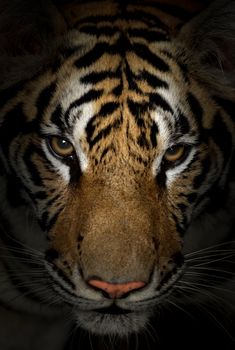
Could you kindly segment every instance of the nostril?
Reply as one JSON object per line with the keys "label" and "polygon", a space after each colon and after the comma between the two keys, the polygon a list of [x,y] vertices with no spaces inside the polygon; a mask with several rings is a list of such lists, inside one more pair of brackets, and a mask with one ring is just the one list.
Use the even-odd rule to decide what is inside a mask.
{"label": "nostril", "polygon": [[120,298],[126,295],[131,292],[139,289],[145,287],[146,283],[141,281],[133,282],[122,283],[122,284],[117,283],[115,284],[100,280],[91,279],[88,282],[89,285],[101,291],[105,297],[111,298],[113,299]]}

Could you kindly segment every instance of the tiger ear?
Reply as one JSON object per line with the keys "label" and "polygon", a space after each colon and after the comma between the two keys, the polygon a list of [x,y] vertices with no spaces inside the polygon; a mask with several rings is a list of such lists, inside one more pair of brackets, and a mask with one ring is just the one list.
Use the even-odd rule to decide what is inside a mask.
{"label": "tiger ear", "polygon": [[179,55],[190,68],[199,78],[201,77],[206,81],[213,84],[215,87],[224,86],[235,88],[235,0],[215,0],[208,8],[182,27],[177,36],[177,40],[180,46]]}
{"label": "tiger ear", "polygon": [[60,42],[60,38],[65,34],[67,29],[64,19],[54,4],[49,0],[0,0],[0,89],[3,89],[20,81],[30,77],[37,72],[55,54]]}
{"label": "tiger ear", "polygon": [[57,9],[50,0],[0,0],[0,41],[1,45],[0,47],[1,53],[5,52],[10,55],[31,54],[37,54],[43,51],[45,45],[48,40],[62,34],[65,30],[66,26],[62,17]]}

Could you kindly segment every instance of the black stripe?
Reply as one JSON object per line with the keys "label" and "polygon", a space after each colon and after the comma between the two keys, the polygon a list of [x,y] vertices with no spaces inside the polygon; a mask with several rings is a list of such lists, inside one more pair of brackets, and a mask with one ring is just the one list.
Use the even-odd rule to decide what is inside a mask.
{"label": "black stripe", "polygon": [[81,166],[80,168],[79,160],[77,158],[75,159],[67,162],[68,166],[69,164],[70,170],[70,185],[75,184],[73,183],[77,184],[80,179],[80,178],[82,175]]}
{"label": "black stripe", "polygon": [[156,93],[153,93],[149,94],[149,101],[151,105],[152,108],[154,106],[162,108],[165,111],[169,112],[173,114],[173,111],[171,107],[165,99],[158,94]]}
{"label": "black stripe", "polygon": [[93,139],[88,140],[88,142],[91,149],[97,142],[98,142],[102,139],[106,138],[111,132],[112,131],[119,128],[120,126],[120,120],[116,120],[116,121],[111,124],[110,124],[99,132]]}
{"label": "black stripe", "polygon": [[91,119],[88,123],[86,127],[87,142],[89,143],[93,136],[96,126],[94,124],[94,119]]}
{"label": "black stripe", "polygon": [[[60,199],[61,195],[59,194],[56,195],[51,197],[50,198],[47,202],[46,205],[47,203],[47,207],[49,207],[53,205],[56,200]],[[48,199],[48,195],[46,195],[47,197]]]}
{"label": "black stripe", "polygon": [[100,110],[97,114],[102,117],[105,117],[115,112],[119,107],[119,103],[115,102],[108,102],[104,104],[103,104],[100,109]]}
{"label": "black stripe", "polygon": [[168,72],[170,69],[169,65],[162,59],[150,50],[147,46],[140,43],[134,43],[132,47],[134,52],[142,59],[151,65],[155,68],[163,72]]}
{"label": "black stripe", "polygon": [[196,191],[202,185],[206,178],[210,170],[211,164],[210,158],[209,157],[205,159],[201,162],[201,169],[202,169],[201,173],[194,178],[193,182],[193,186]]}
{"label": "black stripe", "polygon": [[116,33],[120,31],[118,27],[111,25],[104,25],[102,26],[92,25],[86,24],[88,25],[83,25],[83,26],[79,28],[79,32],[85,33],[89,35],[92,35],[97,37],[102,36],[106,36],[111,37],[115,35]]}
{"label": "black stripe", "polygon": [[[53,264],[54,265],[51,265],[53,269],[62,280],[68,285],[73,289],[71,290],[75,290],[75,285],[68,277],[64,272],[63,270],[62,270],[57,266]],[[61,288],[61,285],[60,286]]]}
{"label": "black stripe", "polygon": [[165,41],[169,41],[169,38],[167,34],[162,32],[152,30],[141,28],[134,28],[128,30],[128,34],[132,37],[139,38],[143,39],[150,43],[154,42]]}
{"label": "black stripe", "polygon": [[[186,63],[180,62],[178,59],[177,62],[175,63],[177,63],[179,67],[184,80],[186,84],[189,84],[190,82],[189,77],[189,73],[188,75],[189,71],[188,66]],[[175,61],[176,61],[175,57],[174,60]]]}
{"label": "black stripe", "polygon": [[66,62],[68,58],[72,57],[73,55],[78,54],[81,50],[81,46],[77,46],[73,47],[65,47],[60,49],[57,55],[54,59],[50,66],[52,73],[57,73],[59,69],[63,66],[64,62]]}
{"label": "black stripe", "polygon": [[[148,161],[144,160],[140,155],[131,151],[129,152],[129,156],[133,158],[133,159],[139,163],[144,165],[146,168],[148,165]],[[133,169],[134,171],[137,169]]]}
{"label": "black stripe", "polygon": [[80,82],[86,84],[96,84],[103,81],[103,80],[110,79],[114,79],[119,77],[120,71],[120,66],[115,72],[104,70],[105,71],[96,72],[96,71],[89,73],[84,76],[80,78]]}
{"label": "black stripe", "polygon": [[59,105],[57,105],[55,109],[52,113],[51,116],[51,122],[58,126],[60,128],[61,128],[63,123],[62,120],[63,114],[62,107],[59,103]]}
{"label": "black stripe", "polygon": [[83,24],[87,24],[89,23],[93,24],[97,24],[102,22],[106,22],[113,23],[118,19],[118,16],[116,15],[91,15],[93,16],[88,16],[77,21],[73,26],[73,28],[79,28],[80,30],[80,26]]}
{"label": "black stripe", "polygon": [[50,216],[48,210],[44,211],[39,220],[39,223],[43,231],[48,233],[52,228],[56,222],[58,218],[58,217],[61,212],[63,208],[57,208],[57,211]]}
{"label": "black stripe", "polygon": [[180,133],[184,135],[189,133],[190,131],[190,125],[189,121],[185,115],[180,111],[178,111],[178,117],[176,121],[177,134],[178,133]]}
{"label": "black stripe", "polygon": [[150,134],[150,140],[153,148],[155,148],[157,145],[157,135],[159,131],[158,128],[157,124],[154,121],[151,127]]}
{"label": "black stripe", "polygon": [[100,157],[99,161],[101,162],[106,155],[107,155],[109,151],[113,151],[114,149],[112,145],[111,146],[107,146],[103,151]]}
{"label": "black stripe", "polygon": [[130,21],[139,21],[144,23],[151,27],[156,27],[166,31],[168,31],[168,28],[164,22],[162,22],[160,18],[152,13],[139,10],[135,10],[133,11],[127,11],[127,12],[122,14],[122,16],[125,20]]}
{"label": "black stripe", "polygon": [[40,173],[38,169],[38,167],[35,163],[33,159],[32,159],[35,154],[39,155],[37,151],[37,148],[33,146],[35,145],[30,144],[26,149],[24,152],[23,159],[23,160],[28,170],[29,175],[30,173],[30,178],[33,183],[37,186],[43,186],[42,177],[41,179]]}
{"label": "black stripe", "polygon": [[159,188],[165,188],[166,186],[166,182],[167,178],[166,176],[166,172],[164,168],[164,166],[162,166],[162,167],[158,173],[157,172],[156,181],[157,185],[161,187]]}
{"label": "black stripe", "polygon": [[186,215],[187,205],[183,203],[178,203],[177,206],[181,212],[181,214],[183,218],[184,219],[180,221],[183,221],[182,225],[184,226],[182,227],[186,227]]}
{"label": "black stripe", "polygon": [[132,71],[126,59],[125,62],[125,73],[128,84],[128,89],[136,92],[137,93],[141,94],[142,92],[139,88],[136,82],[136,77],[134,73]]}
{"label": "black stripe", "polygon": [[72,46],[67,47],[62,47],[59,52],[63,56],[63,60],[66,59],[70,58],[72,56],[81,50],[81,46]]}
{"label": "black stripe", "polygon": [[123,88],[123,84],[122,82],[119,84],[114,88],[113,89],[111,92],[113,92],[111,93],[115,95],[114,96],[118,97],[122,94]]}
{"label": "black stripe", "polygon": [[159,70],[166,72],[170,70],[170,69],[167,63],[150,50],[147,46],[140,43],[134,43],[132,46],[125,36],[121,36],[118,41],[114,45],[110,45],[106,43],[99,43],[95,45],[95,47],[83,56],[75,61],[74,63],[77,68],[85,68],[90,66],[105,54],[107,53],[112,55],[119,54],[123,55],[127,51],[131,52],[135,52],[138,56]]}
{"label": "black stripe", "polygon": [[136,121],[138,126],[141,127],[145,127],[145,125],[144,121],[142,117],[146,112],[148,107],[148,104],[144,102],[144,103],[140,104],[142,103],[135,102],[128,98],[127,100],[127,104],[131,114],[135,117],[135,121]]}
{"label": "black stripe", "polygon": [[144,70],[140,73],[139,78],[139,80],[145,80],[148,84],[150,86],[153,88],[163,88],[168,89],[169,87],[168,83],[159,78],[145,70]]}
{"label": "black stripe", "polygon": [[198,121],[200,126],[202,126],[203,110],[201,105],[195,95],[190,92],[187,95],[187,100],[189,104],[191,110],[194,115]]}
{"label": "black stripe", "polygon": [[185,232],[185,227],[184,229],[180,223],[179,219],[175,214],[171,213],[170,213],[172,216],[174,220],[176,227],[177,231],[180,235],[181,237],[184,236]]}
{"label": "black stripe", "polygon": [[149,149],[150,147],[149,143],[146,137],[146,133],[144,132],[140,132],[142,133],[138,136],[137,140],[137,144],[142,148]]}
{"label": "black stripe", "polygon": [[37,112],[37,118],[36,116],[37,121],[40,121],[46,108],[47,108],[50,102],[53,97],[56,90],[56,82],[52,82],[52,83],[42,90],[39,95],[36,102]]}
{"label": "black stripe", "polygon": [[[59,286],[60,292],[63,292],[73,298],[73,300],[77,301],[77,295],[70,291],[68,287],[67,288],[65,287],[58,281],[54,278],[52,280],[53,283],[51,283],[52,287],[57,294],[58,294],[58,290],[57,292],[56,288],[53,288],[53,285],[56,285],[58,288]],[[66,304],[71,305],[71,303],[74,307],[74,302],[72,302],[66,298],[67,299],[62,301]],[[63,294],[63,299],[64,299],[64,295]],[[53,277],[52,275],[51,279]]]}
{"label": "black stripe", "polygon": [[114,23],[119,19],[123,19],[127,21],[140,21],[143,23],[150,25],[150,24],[155,26],[164,30],[167,30],[167,26],[159,19],[159,17],[141,10],[127,11],[126,12],[125,7],[119,14],[115,15],[94,15],[83,18],[75,23],[73,27],[76,28],[80,29],[80,27],[84,24],[95,24],[95,25],[99,24],[103,22]]}
{"label": "black stripe", "polygon": [[68,121],[70,114],[71,110],[74,108],[80,107],[83,104],[95,101],[102,95],[103,91],[102,89],[98,90],[92,89],[83,95],[78,99],[71,103],[64,115],[64,119],[67,121]]}
{"label": "black stripe", "polygon": [[[76,68],[80,69],[82,68],[86,68],[90,66],[95,62],[101,58],[105,53],[113,54],[117,53],[117,46],[115,45],[110,45],[107,43],[103,42],[99,42],[90,50],[81,57],[80,58],[75,60],[74,64]],[[115,49],[116,47],[116,51]]]}

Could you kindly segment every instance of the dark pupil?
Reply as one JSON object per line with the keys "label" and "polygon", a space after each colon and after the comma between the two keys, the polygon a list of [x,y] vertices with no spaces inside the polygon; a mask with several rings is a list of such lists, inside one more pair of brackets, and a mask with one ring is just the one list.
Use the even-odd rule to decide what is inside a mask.
{"label": "dark pupil", "polygon": [[58,146],[63,149],[66,149],[70,147],[70,145],[68,141],[64,139],[59,139],[58,142]]}
{"label": "dark pupil", "polygon": [[180,147],[178,146],[174,146],[176,147],[172,147],[167,150],[167,153],[170,154],[175,154],[178,150]]}

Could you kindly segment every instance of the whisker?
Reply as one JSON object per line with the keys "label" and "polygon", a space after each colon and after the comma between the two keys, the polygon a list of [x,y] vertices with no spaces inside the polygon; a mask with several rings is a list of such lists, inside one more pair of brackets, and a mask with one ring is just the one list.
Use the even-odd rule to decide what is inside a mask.
{"label": "whisker", "polygon": [[[185,271],[184,276],[190,276],[201,277],[203,279],[207,278],[212,281],[214,280],[215,283],[226,281],[227,281],[229,276],[223,276],[213,275],[208,273],[196,272],[186,272]],[[233,273],[231,277],[231,279],[233,275],[235,274]],[[235,282],[235,281],[231,281],[231,282]]]}
{"label": "whisker", "polygon": [[158,334],[157,333],[156,329],[154,328],[150,322],[147,322],[147,323],[144,329],[145,335],[147,334],[148,336],[148,340],[150,336],[150,338],[151,338],[154,343],[157,339],[158,344],[160,342],[160,338]]}
{"label": "whisker", "polygon": [[[195,265],[191,266],[188,266],[189,271],[194,270],[205,271],[209,271],[221,273],[232,275],[234,275],[235,273],[234,273],[231,271],[218,269],[213,267],[208,267],[202,266]],[[188,271],[184,272],[187,273],[187,272]]]}
{"label": "whisker", "polygon": [[180,306],[176,303],[174,302],[169,298],[167,301],[168,303],[172,305],[179,310],[185,314],[190,318],[193,318],[191,314],[187,312],[184,308]]}
{"label": "whisker", "polygon": [[222,247],[228,245],[235,244],[235,240],[233,240],[231,241],[224,242],[217,244],[213,245],[199,250],[189,253],[185,254],[185,258],[186,257],[194,255],[201,253],[202,253],[208,250],[213,250],[211,249],[216,248],[222,246]]}
{"label": "whisker", "polygon": [[36,260],[33,260],[30,258],[15,257],[10,255],[1,255],[1,258],[4,259],[9,260],[7,261],[17,262],[15,263],[20,262],[21,262],[26,264],[35,266],[36,265],[40,266],[44,266],[43,262],[35,259]]}
{"label": "whisker", "polygon": [[206,255],[206,254],[203,255],[190,258],[187,258],[186,256],[186,261],[190,262],[204,259],[208,259],[218,257],[225,256],[225,257],[230,255],[233,256],[235,255],[235,250],[225,250],[227,251],[210,252],[210,253]]}
{"label": "whisker", "polygon": [[195,287],[199,286],[213,289],[226,292],[227,293],[235,294],[235,292],[225,288],[219,287],[212,285],[204,283],[192,282],[190,282],[182,280],[178,283],[185,284],[192,286],[197,286]]}
{"label": "whisker", "polygon": [[[186,291],[190,291],[198,294],[198,298],[200,301],[200,295],[205,295],[208,300],[212,300],[217,306],[217,308],[219,308],[218,305],[222,304],[223,305],[227,304],[224,299],[216,294],[215,294],[210,291],[203,289],[200,288],[194,285],[194,286],[181,285],[177,285],[177,289],[180,289]],[[222,309],[221,307],[221,311],[225,311]],[[188,297],[189,299],[189,296]]]}
{"label": "whisker", "polygon": [[[4,227],[0,224],[1,228],[1,232],[3,232],[11,241],[16,243],[23,247],[27,252],[30,252],[37,255],[40,254],[43,256],[43,254],[39,251],[31,247],[20,241],[14,237],[13,237],[6,231]],[[5,247],[9,247],[7,246],[5,245]],[[14,249],[18,249],[16,248],[14,247]]]}
{"label": "whisker", "polygon": [[[206,307],[201,304],[203,303],[197,303],[197,307],[199,308],[208,314],[210,317],[233,341],[235,341],[235,340],[228,330],[224,327],[222,323],[218,321],[218,320]],[[179,288],[183,290],[187,289],[190,290],[194,291],[198,291],[202,292],[200,289],[196,288],[191,288],[187,286],[179,287],[178,285],[177,288]],[[221,314],[224,314],[224,310],[221,306],[220,310]],[[215,298],[215,300],[222,300],[222,301],[224,305],[224,300],[221,298]],[[210,297],[211,296],[207,293],[204,293],[204,290],[203,293],[204,294],[208,297]],[[217,306],[217,310],[219,309]],[[218,303],[217,304],[218,306]]]}
{"label": "whisker", "polygon": [[[235,254],[231,254],[233,255],[230,255],[220,258],[212,260],[210,260],[206,262],[204,261],[205,262],[200,262],[194,265],[197,266],[201,266],[215,263],[216,262],[222,261],[233,264],[234,262],[235,264],[235,261],[229,260],[227,259],[234,256]],[[190,263],[192,263],[191,261]]]}
{"label": "whisker", "polygon": [[[217,261],[218,258],[219,259],[224,260],[231,257],[235,256],[235,251],[232,255],[231,253],[227,255],[221,254],[211,255],[199,257],[193,259],[187,260],[186,258],[186,262],[191,264],[195,262],[197,263],[199,261],[203,262],[207,260],[211,261]],[[213,257],[213,260],[212,259]],[[221,260],[218,260],[219,261]]]}

